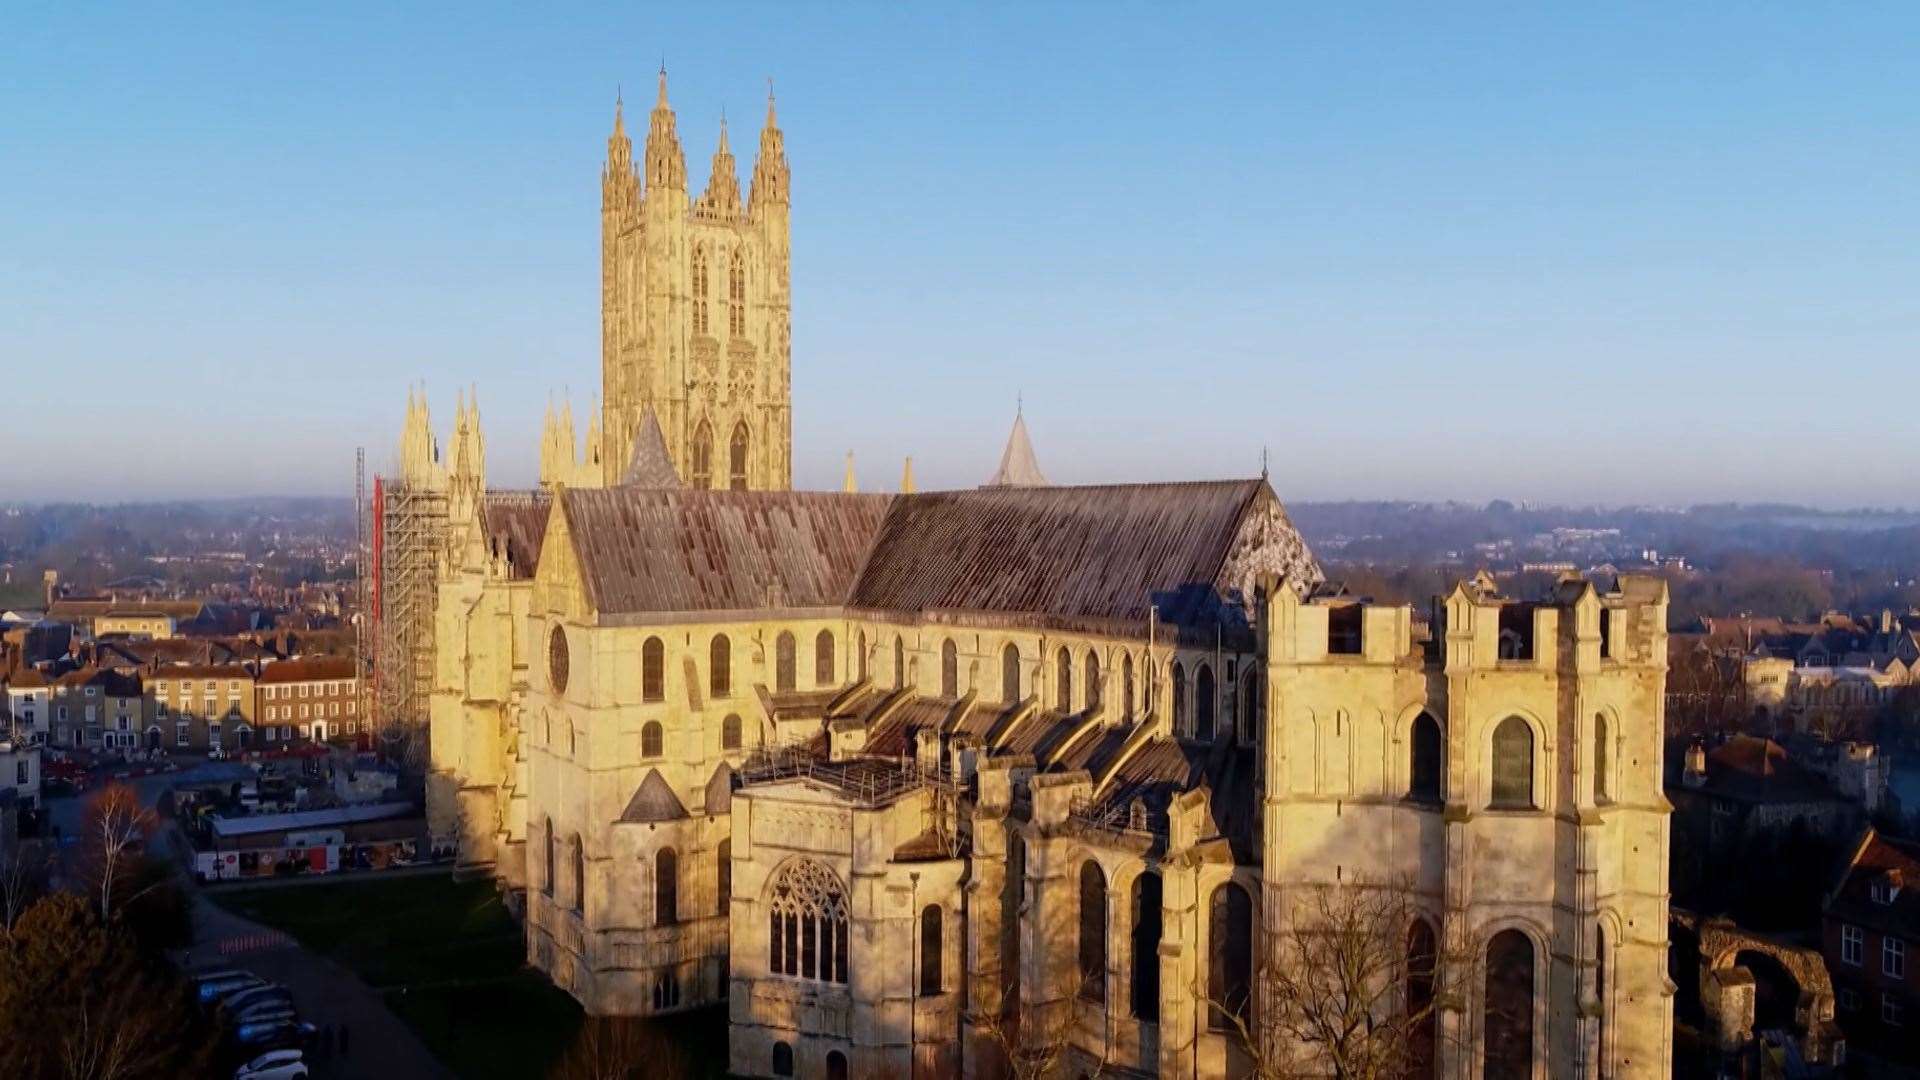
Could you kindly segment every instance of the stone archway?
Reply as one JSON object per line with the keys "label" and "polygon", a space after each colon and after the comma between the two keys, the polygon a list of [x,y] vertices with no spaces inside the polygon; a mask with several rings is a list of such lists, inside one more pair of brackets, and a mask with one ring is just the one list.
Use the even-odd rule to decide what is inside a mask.
{"label": "stone archway", "polygon": [[1790,944],[1744,929],[1726,918],[1703,919],[1680,909],[1672,909],[1671,921],[1697,936],[1699,952],[1698,982],[1701,1006],[1722,1050],[1739,1050],[1754,1038],[1756,1027],[1788,1027],[1800,1041],[1803,1055],[1809,1062],[1828,1062],[1839,1030],[1834,1022],[1835,992],[1823,958],[1817,950]]}

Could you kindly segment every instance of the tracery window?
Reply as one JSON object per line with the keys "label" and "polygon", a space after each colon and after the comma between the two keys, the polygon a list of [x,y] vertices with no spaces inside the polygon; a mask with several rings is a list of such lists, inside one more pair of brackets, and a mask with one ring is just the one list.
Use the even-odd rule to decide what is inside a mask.
{"label": "tracery window", "polygon": [[796,644],[794,636],[790,632],[782,631],[776,639],[776,690],[785,692],[794,690],[796,686]]}
{"label": "tracery window", "polygon": [[1017,645],[1010,643],[1005,646],[1002,656],[1002,700],[1009,703],[1021,701],[1020,657]]}
{"label": "tracery window", "polygon": [[730,256],[728,288],[728,305],[729,333],[733,336],[742,336],[745,332],[746,301],[744,256],[737,247]]}
{"label": "tracery window", "polygon": [[693,253],[691,272],[693,331],[695,335],[706,335],[709,331],[707,299],[709,282],[707,254],[704,246],[696,246]]}
{"label": "tracery window", "polygon": [[1209,961],[1208,974],[1209,1024],[1215,1030],[1228,1030],[1234,1027],[1231,1019],[1247,1020],[1249,1016],[1252,982],[1252,906],[1249,894],[1238,883],[1226,882],[1214,889],[1209,906]]}
{"label": "tracery window", "polygon": [[824,629],[817,634],[815,643],[816,657],[815,687],[819,688],[833,685],[835,681],[835,668],[834,641],[832,633]]}
{"label": "tracery window", "polygon": [[651,637],[642,645],[643,675],[642,695],[645,702],[658,702],[664,700],[664,645],[659,637]]}
{"label": "tracery window", "polygon": [[1070,713],[1072,706],[1072,658],[1068,649],[1062,646],[1057,653],[1057,710],[1062,713]]}
{"label": "tracery window", "polygon": [[748,460],[749,432],[745,422],[740,422],[735,426],[730,440],[729,451],[730,477],[729,485],[732,490],[743,491],[748,489]]}
{"label": "tracery window", "polygon": [[709,673],[710,695],[715,698],[725,698],[731,695],[730,640],[724,635],[715,635],[710,644],[710,669]]}
{"label": "tracery window", "polygon": [[1215,678],[1210,666],[1204,663],[1199,666],[1196,681],[1196,737],[1203,741],[1210,741],[1215,737],[1217,698]]}
{"label": "tracery window", "polygon": [[1533,773],[1534,734],[1526,721],[1517,716],[1509,716],[1496,728],[1492,741],[1492,807],[1508,809],[1526,809],[1534,806]]}
{"label": "tracery window", "polygon": [[691,448],[691,461],[692,487],[696,489],[708,489],[712,487],[712,461],[713,439],[711,426],[703,419],[696,428]]}
{"label": "tracery window", "polygon": [[953,640],[949,639],[942,644],[941,659],[941,694],[950,699],[958,697],[957,648]]}
{"label": "tracery window", "polygon": [[1106,1000],[1107,938],[1107,888],[1104,875],[1097,862],[1090,859],[1082,864],[1079,877],[1078,964],[1080,977],[1079,996],[1091,1001],[1102,1002]]}
{"label": "tracery window", "polygon": [[844,887],[831,870],[812,859],[796,859],[779,869],[769,889],[769,970],[775,974],[822,982],[845,984],[848,980],[848,907]]}

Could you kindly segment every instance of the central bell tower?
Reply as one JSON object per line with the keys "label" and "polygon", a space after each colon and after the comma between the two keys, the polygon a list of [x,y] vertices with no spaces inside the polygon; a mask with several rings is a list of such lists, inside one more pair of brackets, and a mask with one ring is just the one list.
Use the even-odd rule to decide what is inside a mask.
{"label": "central bell tower", "polygon": [[690,487],[783,490],[791,487],[789,172],[771,91],[749,192],[744,202],[723,116],[705,191],[692,198],[663,67],[639,166],[624,126],[623,102],[618,102],[602,180],[603,482],[615,485],[628,471],[636,440],[651,412],[681,481]]}

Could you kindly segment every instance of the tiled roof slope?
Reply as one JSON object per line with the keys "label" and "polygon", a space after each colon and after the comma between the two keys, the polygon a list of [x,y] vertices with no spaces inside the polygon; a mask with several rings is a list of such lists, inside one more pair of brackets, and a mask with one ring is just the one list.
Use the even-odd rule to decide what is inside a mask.
{"label": "tiled roof slope", "polygon": [[1277,520],[1275,540],[1292,551],[1276,568],[1294,580],[1318,579],[1318,571],[1264,480],[1040,488],[995,488],[916,495],[897,500],[852,591],[850,607],[905,612],[946,611],[1143,622],[1154,605],[1163,621],[1180,625],[1213,616],[1220,594],[1251,584],[1228,580],[1249,519]]}
{"label": "tiled roof slope", "polygon": [[772,607],[830,607],[842,604],[893,496],[790,492],[688,491],[621,487],[596,490],[565,490],[560,499],[592,605],[603,615],[661,611],[751,610]]}
{"label": "tiled roof slope", "polygon": [[504,553],[515,577],[531,577],[538,562],[550,509],[550,498],[545,492],[533,491],[488,492],[483,503],[484,526],[490,544]]}

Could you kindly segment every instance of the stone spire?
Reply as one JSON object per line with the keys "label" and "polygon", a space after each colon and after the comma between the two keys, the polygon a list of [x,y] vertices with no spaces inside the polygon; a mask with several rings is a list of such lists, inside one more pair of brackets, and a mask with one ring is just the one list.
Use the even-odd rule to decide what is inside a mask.
{"label": "stone spire", "polygon": [[677,135],[674,114],[668,102],[666,70],[663,63],[659,73],[659,88],[657,101],[650,118],[650,125],[645,147],[646,185],[649,190],[657,188],[686,189],[687,181],[684,157]]}
{"label": "stone spire", "polygon": [[471,395],[459,399],[449,455],[449,516],[458,521],[470,521],[476,514],[485,490],[485,461],[484,438],[481,431],[476,388]]}
{"label": "stone spire", "polygon": [[712,161],[709,180],[706,188],[696,203],[696,213],[706,217],[729,221],[741,213],[741,198],[735,161],[729,146],[726,120],[722,114],[719,139]]}
{"label": "stone spire", "polygon": [[1017,409],[1014,423],[1004,450],[998,470],[986,486],[1030,487],[1035,486],[1047,486],[1048,482],[1039,469],[1023,417],[1023,410]]}
{"label": "stone spire", "polygon": [[654,411],[649,406],[642,419],[633,439],[633,452],[620,481],[621,485],[649,488],[680,488],[682,485]]}
{"label": "stone spire", "polygon": [[617,94],[614,126],[608,141],[607,161],[603,171],[603,210],[629,209],[638,202],[639,195],[639,180],[633,169],[631,140],[625,132],[623,114],[623,101]]}
{"label": "stone spire", "polygon": [[847,493],[856,493],[858,490],[854,462],[854,452],[850,449],[846,455],[845,474],[843,484],[843,491]]}
{"label": "stone spire", "polygon": [[904,463],[901,487],[901,493],[912,494],[916,490],[913,473],[912,456],[907,456]]}
{"label": "stone spire", "polygon": [[768,103],[765,124],[761,133],[758,154],[755,165],[749,202],[750,211],[757,213],[766,205],[773,204],[784,206],[789,203],[789,174],[782,133],[777,124],[773,90],[769,79]]}
{"label": "stone spire", "polygon": [[406,420],[403,426],[399,451],[399,473],[406,483],[415,487],[435,488],[444,483],[445,473],[441,467],[437,443],[432,430],[428,403],[424,390],[417,392],[409,386]]}

